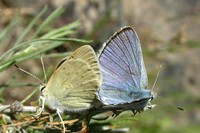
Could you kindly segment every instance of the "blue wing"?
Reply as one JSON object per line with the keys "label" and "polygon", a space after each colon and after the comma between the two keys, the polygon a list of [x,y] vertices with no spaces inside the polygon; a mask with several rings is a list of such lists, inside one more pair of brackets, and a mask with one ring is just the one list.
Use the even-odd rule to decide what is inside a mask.
{"label": "blue wing", "polygon": [[140,100],[141,98],[148,97],[149,91],[144,91],[147,87],[147,77],[146,70],[144,65],[140,42],[135,31],[130,27],[126,27],[116,33],[109,39],[107,43],[105,43],[103,48],[100,53],[99,58],[99,62],[101,67],[102,77],[102,85],[98,94],[99,99],[105,104],[109,105],[110,104],[119,104],[128,103],[132,102],[136,100]]}

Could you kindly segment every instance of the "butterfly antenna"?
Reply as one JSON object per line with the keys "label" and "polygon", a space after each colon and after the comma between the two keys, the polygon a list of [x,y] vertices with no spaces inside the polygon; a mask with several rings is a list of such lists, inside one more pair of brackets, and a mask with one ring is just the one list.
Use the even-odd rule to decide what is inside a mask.
{"label": "butterfly antenna", "polygon": [[152,90],[152,92],[155,87],[158,77],[162,67],[163,63],[162,62],[159,68],[159,70],[156,77],[155,81],[153,85]]}
{"label": "butterfly antenna", "polygon": [[157,95],[157,97],[158,97],[169,104],[182,111],[184,111],[184,109],[177,106],[170,102],[166,100],[162,97]]}
{"label": "butterfly antenna", "polygon": [[45,83],[47,83],[47,78],[45,70],[44,61],[43,63],[42,53],[40,53],[40,57],[41,61],[44,74],[45,79]]}
{"label": "butterfly antenna", "polygon": [[25,73],[31,76],[36,79],[43,85],[45,84],[38,78],[34,75],[27,71],[21,68],[15,64],[14,66]]}

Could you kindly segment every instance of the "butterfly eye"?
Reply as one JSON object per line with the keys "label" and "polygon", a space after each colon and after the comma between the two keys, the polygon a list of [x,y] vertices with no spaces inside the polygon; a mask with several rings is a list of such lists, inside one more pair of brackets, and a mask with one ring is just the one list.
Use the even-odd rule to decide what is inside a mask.
{"label": "butterfly eye", "polygon": [[154,97],[153,95],[150,99],[151,102],[154,98]]}
{"label": "butterfly eye", "polygon": [[42,86],[41,84],[40,89],[41,93],[43,93],[45,89],[45,86]]}

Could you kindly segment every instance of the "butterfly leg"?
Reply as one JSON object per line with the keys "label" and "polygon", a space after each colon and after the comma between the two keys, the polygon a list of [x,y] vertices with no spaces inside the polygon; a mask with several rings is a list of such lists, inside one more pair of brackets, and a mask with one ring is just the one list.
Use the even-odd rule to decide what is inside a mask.
{"label": "butterfly leg", "polygon": [[152,105],[149,100],[148,103],[151,107]]}
{"label": "butterfly leg", "polygon": [[130,116],[133,117],[137,114],[137,110],[132,110],[133,114],[133,115]]}
{"label": "butterfly leg", "polygon": [[124,111],[118,110],[113,111],[114,114],[111,116],[115,118],[119,115],[119,114],[123,112]]}
{"label": "butterfly leg", "polygon": [[156,104],[152,105],[151,105],[144,107],[144,111],[150,109],[157,107],[156,106]]}
{"label": "butterfly leg", "polygon": [[65,133],[65,125],[61,116],[59,112],[59,110],[56,111],[62,123],[63,127],[63,133]]}
{"label": "butterfly leg", "polygon": [[38,116],[43,112],[44,108],[45,98],[42,96],[40,96],[40,100],[42,101],[42,107],[39,111],[39,113],[35,116]]}

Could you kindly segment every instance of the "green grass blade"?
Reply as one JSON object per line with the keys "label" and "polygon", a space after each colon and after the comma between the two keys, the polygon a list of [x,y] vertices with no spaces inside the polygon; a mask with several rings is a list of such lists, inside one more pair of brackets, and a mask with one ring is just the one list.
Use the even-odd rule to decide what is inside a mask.
{"label": "green grass blade", "polygon": [[35,33],[32,37],[31,39],[35,38],[37,35],[38,37],[38,35],[45,26],[46,26],[53,20],[58,16],[64,12],[66,10],[61,7],[59,8],[57,8],[53,13],[49,15],[47,19],[45,19],[43,23],[39,26]]}
{"label": "green grass blade", "polygon": [[[41,43],[50,42],[69,42],[84,43],[89,43],[92,41],[81,40],[83,39],[68,38],[61,38],[57,39],[37,39],[26,42],[16,46],[4,53],[0,58],[1,61],[4,57],[5,57],[11,52],[15,50],[17,50],[23,47],[28,46],[32,44],[32,46],[36,46],[40,44],[41,46]],[[5,61],[2,61],[0,64],[1,65],[5,64],[10,61],[12,61],[9,59]],[[24,54],[25,53],[29,53],[30,51],[30,50],[32,51],[33,49],[27,50],[26,48],[27,51],[23,51],[22,53]],[[12,60],[16,58],[14,58],[12,57]],[[37,49],[39,48],[34,47]]]}
{"label": "green grass blade", "polygon": [[[5,100],[1,97],[3,92],[4,92],[7,87],[0,87],[0,103],[3,101]],[[15,79],[16,74],[13,74],[15,75],[11,77],[13,78],[7,79],[9,80],[5,83],[8,84],[12,84],[12,83]]]}
{"label": "green grass blade", "polygon": [[51,37],[48,38],[61,38],[68,35],[75,34],[77,32],[70,30],[68,31],[64,31],[66,32],[59,33]]}
{"label": "green grass blade", "polygon": [[39,89],[39,87],[38,87],[34,89],[27,97],[23,99],[20,103],[23,104],[35,94]]}
{"label": "green grass blade", "polygon": [[[38,91],[40,87],[38,87],[34,89],[27,97],[23,99],[20,103],[23,104],[29,99]],[[47,76],[48,78],[50,73],[48,72],[47,72],[46,76],[47,74]]]}
{"label": "green grass blade", "polygon": [[50,32],[41,37],[42,38],[49,38],[55,36],[60,33],[62,33],[74,28],[78,27],[80,25],[80,21],[78,20],[74,22],[72,22],[72,23],[58,29],[53,30]]}
{"label": "green grass blade", "polygon": [[5,27],[0,33],[0,47],[2,45],[5,39],[8,34],[9,31],[11,31],[9,30],[13,28],[14,25],[15,27],[15,25],[18,21],[18,16],[21,9],[19,9],[15,15],[12,20],[8,25],[8,26]]}
{"label": "green grass blade", "polygon": [[4,71],[6,69],[16,63],[14,62],[16,61],[13,61],[9,62],[5,64],[0,66],[0,72]]}
{"label": "green grass blade", "polygon": [[[0,87],[26,87],[24,86],[28,87],[27,86],[33,87],[31,86],[38,86],[38,84],[35,84],[25,83],[23,84],[6,84],[0,85]],[[0,90],[0,92],[1,92],[1,91]]]}
{"label": "green grass blade", "polygon": [[[40,55],[38,54],[43,53],[49,50],[57,47],[61,45],[63,45],[63,43],[59,42],[57,43],[47,45],[49,46],[44,45],[39,49],[41,50],[35,51],[35,52],[25,56],[21,58],[19,58],[15,60],[17,64],[18,63],[19,63],[29,59],[36,58],[35,56]],[[79,38],[78,40],[80,41],[77,41],[73,40],[76,42],[83,43],[87,43],[91,41],[88,41],[82,40],[82,42]]]}
{"label": "green grass blade", "polygon": [[22,42],[22,41],[27,34],[32,28],[41,16],[46,12],[47,8],[47,6],[45,6],[41,12],[36,16],[26,28],[19,37],[14,45],[14,46],[17,45]]}
{"label": "green grass blade", "polygon": [[[63,53],[48,54],[44,54],[42,57],[45,58],[51,58],[64,57],[70,56],[73,52],[65,52]],[[38,55],[33,58],[34,59],[39,59],[40,57],[39,55]]]}

